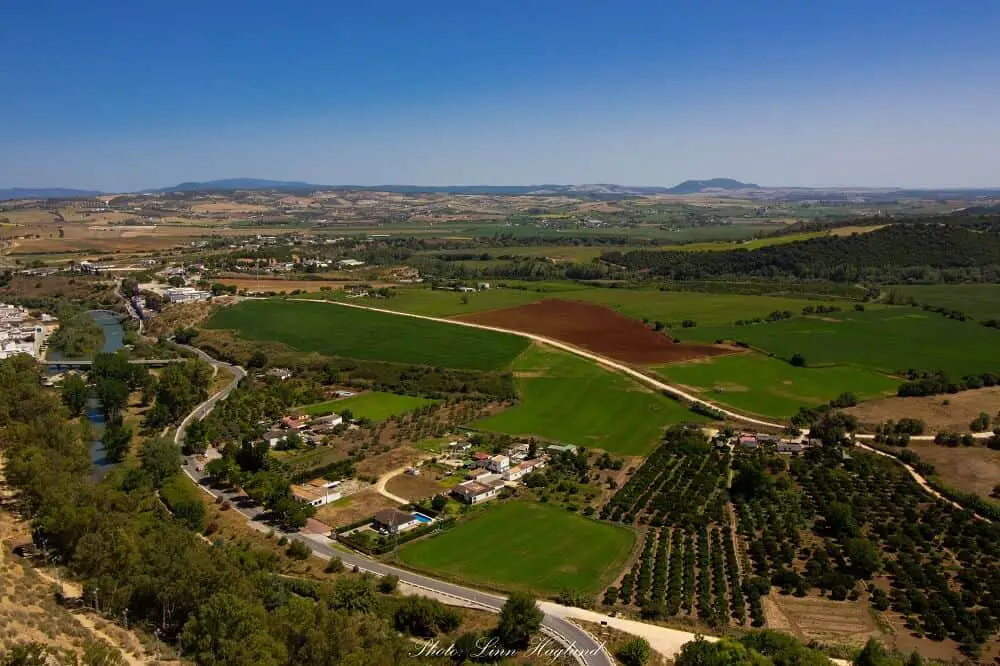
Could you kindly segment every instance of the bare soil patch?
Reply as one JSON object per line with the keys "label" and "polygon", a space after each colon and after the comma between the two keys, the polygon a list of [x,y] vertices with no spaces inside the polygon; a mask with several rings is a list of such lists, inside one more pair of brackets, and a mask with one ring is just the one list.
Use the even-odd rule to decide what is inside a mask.
{"label": "bare soil patch", "polygon": [[955,394],[919,397],[894,397],[867,401],[846,410],[864,424],[874,425],[890,419],[895,420],[906,417],[924,420],[929,432],[937,432],[943,430],[968,431],[969,423],[983,411],[993,417],[1000,411],[1000,386],[986,388],[959,392]]}
{"label": "bare soil patch", "polygon": [[414,501],[429,498],[444,491],[444,487],[437,480],[439,475],[433,472],[424,471],[418,476],[413,476],[405,473],[391,478],[386,485],[387,491],[402,498]]}
{"label": "bare soil patch", "polygon": [[370,516],[383,509],[397,507],[396,503],[372,489],[366,489],[318,509],[315,518],[323,523],[332,527],[338,527],[352,523]]}
{"label": "bare soil patch", "polygon": [[601,305],[556,299],[551,299],[528,305],[456,317],[460,320],[542,335],[560,340],[624,362],[646,364],[673,362],[729,353],[725,348],[702,344],[675,343],[669,338],[652,330],[639,321],[623,316]]}
{"label": "bare soil patch", "polygon": [[788,632],[805,642],[814,640],[824,643],[862,645],[872,636],[881,638],[881,633],[875,624],[865,603],[861,601],[835,601],[814,596],[798,597],[773,592],[762,599],[768,627]]}
{"label": "bare soil patch", "polygon": [[409,446],[401,446],[386,452],[366,458],[357,465],[357,475],[379,476],[395,469],[413,464],[425,457],[425,453]]}
{"label": "bare soil patch", "polygon": [[909,448],[919,455],[921,460],[933,464],[937,474],[944,484],[962,491],[974,493],[984,498],[989,498],[994,486],[1000,483],[1000,451],[992,450],[982,446],[950,448],[927,441],[911,441]]}

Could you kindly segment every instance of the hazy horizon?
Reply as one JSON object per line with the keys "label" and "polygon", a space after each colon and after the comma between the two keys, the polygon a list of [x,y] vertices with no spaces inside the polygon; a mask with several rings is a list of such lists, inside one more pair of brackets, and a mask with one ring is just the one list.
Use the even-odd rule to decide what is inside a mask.
{"label": "hazy horizon", "polygon": [[843,2],[831,7],[773,2],[672,5],[639,0],[620,7],[601,2],[514,1],[477,6],[450,0],[423,5],[393,1],[367,6],[302,3],[295,11],[261,0],[131,6],[105,0],[85,4],[51,0],[12,6],[0,32],[0,89],[7,91],[0,113],[0,187],[62,187],[115,192],[167,187],[182,182],[248,177],[336,185],[506,185],[603,183],[667,187],[688,179],[724,177],[770,186],[950,188],[1000,188],[1000,89],[992,85],[1000,68],[1000,3],[978,0],[947,7],[932,1]]}

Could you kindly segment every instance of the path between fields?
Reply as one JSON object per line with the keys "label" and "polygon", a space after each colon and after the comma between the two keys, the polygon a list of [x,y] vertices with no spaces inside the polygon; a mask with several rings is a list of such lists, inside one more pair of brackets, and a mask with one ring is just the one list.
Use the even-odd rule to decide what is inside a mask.
{"label": "path between fields", "polygon": [[375,490],[381,495],[391,500],[400,504],[408,504],[410,501],[399,496],[393,494],[386,490],[386,485],[389,480],[394,477],[404,473],[407,467],[400,467],[383,474],[376,483]]}
{"label": "path between fields", "polygon": [[[640,372],[629,366],[606,357],[552,338],[531,333],[469,322],[391,310],[387,309],[323,299],[308,299],[295,298],[286,300],[305,302],[316,302],[432,321],[516,335],[563,350],[629,376],[653,388],[675,396],[687,401],[707,407],[730,418],[753,425],[784,430],[785,425],[751,417],[725,408]],[[931,486],[915,469],[893,456],[857,442],[860,448],[892,459],[903,466],[920,487],[934,497],[960,510],[966,510],[960,504],[945,497]],[[993,436],[992,431],[973,433],[975,438],[988,438]],[[934,440],[933,435],[912,436],[910,440]],[[859,439],[873,439],[874,435],[855,435]],[[804,431],[802,437],[808,437],[808,431]],[[979,519],[989,521],[983,517],[977,515]]]}
{"label": "path between fields", "polygon": [[[600,642],[589,633],[570,621],[571,618],[601,622],[632,635],[645,637],[657,651],[672,659],[684,644],[696,639],[696,634],[622,618],[612,618],[598,612],[547,602],[538,602],[544,613],[543,628],[564,645],[571,645],[582,651],[574,654],[579,662],[588,665],[614,665],[614,660]],[[296,538],[310,547],[314,554],[324,559],[339,557],[346,564],[379,575],[393,574],[412,587],[429,591],[440,598],[451,599],[464,605],[472,604],[498,613],[505,597],[442,581],[391,566],[353,552],[334,550],[333,543],[323,536],[286,534],[289,538]],[[332,301],[312,299],[287,299],[296,301],[317,302],[517,335],[564,350],[630,376],[652,387],[698,404],[710,407],[731,418],[750,424],[780,429],[785,426],[730,411],[641,373],[626,365],[562,342],[539,335],[484,325]],[[218,401],[230,393],[245,374],[242,368],[219,361],[200,350],[195,351],[211,363],[229,367],[235,375],[232,383],[193,409],[177,429],[174,441],[181,445],[185,427],[192,420],[206,416]],[[216,497],[225,497],[225,493],[209,487],[205,478],[197,478],[192,458],[187,457],[182,470],[205,492]],[[233,508],[245,516],[252,527],[261,531],[276,531],[258,520],[263,510],[242,509],[233,500]],[[927,483],[925,479],[909,466],[904,464],[911,476],[929,493],[960,508],[958,504],[944,498]],[[902,464],[897,458],[859,443],[861,448],[892,458]],[[835,664],[849,664],[842,660],[832,659]],[[990,435],[978,432],[977,437]],[[718,640],[707,636],[706,640]]]}

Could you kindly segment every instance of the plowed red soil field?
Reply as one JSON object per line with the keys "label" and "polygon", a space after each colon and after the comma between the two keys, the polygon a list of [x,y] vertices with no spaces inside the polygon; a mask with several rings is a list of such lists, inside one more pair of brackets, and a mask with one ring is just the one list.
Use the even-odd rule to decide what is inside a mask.
{"label": "plowed red soil field", "polygon": [[621,315],[603,306],[582,302],[552,299],[517,307],[465,315],[455,318],[460,320],[546,336],[581,347],[593,352],[624,362],[642,364],[654,364],[688,360],[729,353],[729,349],[703,344],[675,343],[664,334],[655,332],[639,321]]}

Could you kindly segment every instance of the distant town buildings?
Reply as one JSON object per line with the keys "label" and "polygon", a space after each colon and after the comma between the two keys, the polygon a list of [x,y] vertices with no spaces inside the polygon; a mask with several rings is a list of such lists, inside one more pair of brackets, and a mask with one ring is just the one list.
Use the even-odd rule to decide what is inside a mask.
{"label": "distant town buildings", "polygon": [[0,303],[0,359],[5,359],[22,354],[26,354],[36,359],[41,358],[43,344],[49,329],[55,326],[55,318],[48,315],[43,315],[39,318],[32,317],[27,309],[18,306]]}

